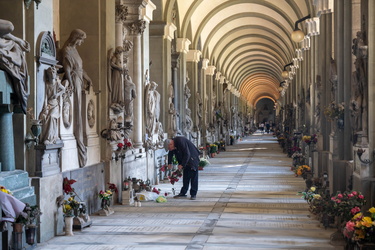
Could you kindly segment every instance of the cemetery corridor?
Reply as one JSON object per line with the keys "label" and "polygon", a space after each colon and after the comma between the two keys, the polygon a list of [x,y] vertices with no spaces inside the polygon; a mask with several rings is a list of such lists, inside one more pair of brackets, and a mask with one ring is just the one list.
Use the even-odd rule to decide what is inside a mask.
{"label": "cemetery corridor", "polygon": [[[199,189],[196,200],[184,199],[174,199],[169,195],[167,203],[157,203],[153,201],[143,202],[141,207],[134,207],[118,204],[114,206],[114,214],[107,216],[90,215],[93,222],[91,226],[79,231],[74,231],[74,236],[57,236],[47,242],[38,244],[36,249],[99,249],[174,249],[292,249],[344,249],[330,244],[330,235],[336,230],[332,229],[326,229],[309,213],[307,203],[297,192],[305,190],[305,181],[300,177],[295,177],[290,168],[292,160],[285,155],[275,139],[272,135],[256,133],[231,146],[227,146],[225,151],[208,160],[212,163],[199,172]],[[170,192],[173,186],[168,182],[155,186],[165,192]],[[182,180],[174,185],[178,193],[182,184]]]}

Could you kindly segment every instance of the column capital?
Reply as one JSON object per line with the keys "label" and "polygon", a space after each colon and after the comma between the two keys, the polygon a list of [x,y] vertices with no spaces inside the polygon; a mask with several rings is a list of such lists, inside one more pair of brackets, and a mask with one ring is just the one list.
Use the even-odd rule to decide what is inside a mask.
{"label": "column capital", "polygon": [[296,52],[297,58],[300,62],[301,61],[303,60],[303,56],[302,51],[301,49],[296,49]]}
{"label": "column capital", "polygon": [[216,73],[215,80],[220,80],[221,76],[221,72],[217,71],[219,72]]}
{"label": "column capital", "polygon": [[171,41],[174,39],[174,32],[176,31],[177,27],[172,23],[167,23],[164,28],[164,36],[163,38],[168,40]]}
{"label": "column capital", "polygon": [[209,65],[205,71],[205,74],[208,75],[213,76],[215,72],[216,67],[211,65],[210,66]]}
{"label": "column capital", "polygon": [[129,14],[128,9],[128,7],[122,4],[116,4],[115,11],[115,20],[116,22],[120,22],[124,23],[127,18],[128,14]]}
{"label": "column capital", "polygon": [[307,31],[307,35],[310,36],[315,36],[320,34],[320,19],[319,17],[315,17],[306,20]]}
{"label": "column capital", "polygon": [[143,20],[138,20],[133,22],[128,25],[130,31],[132,35],[142,35],[146,27],[146,22]]}
{"label": "column capital", "polygon": [[311,46],[311,43],[310,36],[305,36],[304,40],[301,42],[301,47],[302,51],[309,50]]}
{"label": "column capital", "polygon": [[315,5],[316,13],[318,17],[322,14],[332,13],[334,10],[334,0],[314,0],[313,6],[314,5]]}
{"label": "column capital", "polygon": [[143,0],[143,4],[140,6],[141,10],[141,20],[143,20],[147,22],[147,23],[151,23],[149,22],[152,21],[153,17],[153,12],[156,8],[156,5],[151,2],[151,0]]}
{"label": "column capital", "polygon": [[176,51],[179,52],[186,54],[189,50],[189,46],[191,43],[191,41],[189,39],[185,38],[177,38],[176,45]]}
{"label": "column capital", "polygon": [[220,84],[224,84],[225,80],[225,78],[222,74],[220,77],[220,81],[219,82]]}
{"label": "column capital", "polygon": [[207,69],[209,61],[209,59],[205,58],[202,60],[202,69],[205,70]]}
{"label": "column capital", "polygon": [[189,62],[193,62],[197,63],[199,61],[202,54],[200,50],[189,50],[187,53],[186,61],[187,60]]}

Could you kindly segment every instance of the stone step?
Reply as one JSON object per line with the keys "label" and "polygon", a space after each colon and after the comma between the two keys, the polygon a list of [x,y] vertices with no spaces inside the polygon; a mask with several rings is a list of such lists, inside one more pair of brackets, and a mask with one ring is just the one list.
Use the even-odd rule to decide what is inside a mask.
{"label": "stone step", "polygon": [[0,172],[0,185],[3,185],[13,193],[13,196],[25,203],[29,203],[31,205],[35,205],[36,203],[36,197],[34,189],[34,187],[30,186],[29,182],[30,184],[28,173],[25,171],[19,170],[16,170],[12,171],[8,171]]}

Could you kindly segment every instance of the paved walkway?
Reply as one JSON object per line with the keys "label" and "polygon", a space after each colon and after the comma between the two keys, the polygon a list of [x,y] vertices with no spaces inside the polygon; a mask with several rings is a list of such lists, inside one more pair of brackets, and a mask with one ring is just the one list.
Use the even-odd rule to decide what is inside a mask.
{"label": "paved walkway", "polygon": [[[296,178],[290,170],[291,159],[286,157],[283,153],[275,138],[269,135],[256,134],[246,138],[233,146],[227,146],[227,150],[210,159],[211,165],[200,171],[199,190],[196,200],[169,198],[167,203],[143,202],[141,207],[133,207],[121,205],[114,206],[115,213],[107,217],[92,215],[93,225],[80,231],[75,231],[73,236],[58,236],[45,243],[39,243],[36,249],[64,249],[75,250],[88,249],[92,250],[113,249],[161,249],[165,250],[194,249],[216,250],[239,249],[343,249],[330,245],[329,239],[334,230],[330,229],[325,230],[316,220],[310,217],[307,204],[297,193],[304,190],[305,184],[301,177]],[[172,186],[169,182],[156,186],[164,191],[171,191]],[[176,182],[175,187],[177,191],[181,188],[181,182]]]}

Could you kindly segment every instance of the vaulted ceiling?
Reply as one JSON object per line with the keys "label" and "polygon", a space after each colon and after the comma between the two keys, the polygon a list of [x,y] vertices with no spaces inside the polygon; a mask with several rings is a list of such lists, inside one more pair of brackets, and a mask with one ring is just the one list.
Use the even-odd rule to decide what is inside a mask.
{"label": "vaulted ceiling", "polygon": [[[194,50],[200,49],[204,58],[209,60],[209,65],[213,65],[240,93],[242,97],[246,99],[248,103],[255,106],[257,101],[263,98],[268,98],[275,101],[281,97],[278,89],[282,81],[281,74],[285,65],[291,62],[299,45],[291,40],[290,36],[297,20],[312,13],[312,0],[164,0],[165,17],[168,18],[168,13],[174,12],[177,17],[175,22],[179,38],[188,38],[191,42],[189,49]],[[298,27],[305,31],[304,25]]]}

